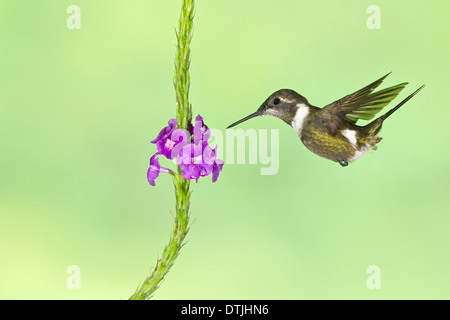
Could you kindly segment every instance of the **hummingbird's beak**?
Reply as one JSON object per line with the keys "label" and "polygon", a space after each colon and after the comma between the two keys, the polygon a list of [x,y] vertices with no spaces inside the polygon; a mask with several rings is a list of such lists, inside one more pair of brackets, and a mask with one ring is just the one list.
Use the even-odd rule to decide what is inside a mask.
{"label": "hummingbird's beak", "polygon": [[259,111],[255,111],[257,112],[253,113],[246,117],[242,119],[235,122],[227,127],[226,129],[233,127],[245,121],[255,117],[258,116],[262,115],[261,114]]}

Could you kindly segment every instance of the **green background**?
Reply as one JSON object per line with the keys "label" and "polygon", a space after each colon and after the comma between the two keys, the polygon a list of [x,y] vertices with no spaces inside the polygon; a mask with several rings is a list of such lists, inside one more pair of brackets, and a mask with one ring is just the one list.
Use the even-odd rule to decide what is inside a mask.
{"label": "green background", "polygon": [[[381,87],[406,81],[410,83],[394,104],[425,83],[427,87],[387,121],[380,135],[384,138],[377,151],[344,168],[307,151],[290,127],[272,117],[253,119],[240,128],[280,129],[280,168],[277,175],[260,176],[261,165],[225,165],[217,183],[211,185],[210,176],[192,184],[192,226],[181,255],[156,294],[155,299],[450,299],[450,214],[449,210],[450,164],[448,108],[449,44],[448,1],[219,1],[197,1],[196,5],[191,71],[191,99],[194,115],[200,113],[209,127],[221,129],[257,109],[269,94],[280,88],[293,88],[305,96],[313,104],[321,107],[393,71]],[[169,175],[161,175],[155,188],[149,186],[145,177],[149,159],[156,149],[150,142],[175,114],[175,97],[172,83],[175,49],[175,34],[181,1],[21,1],[0,2],[0,299],[127,299],[153,267],[171,233],[174,210],[173,186]],[[73,3],[81,7],[81,30],[68,30],[66,8]],[[381,30],[368,30],[366,8],[373,3],[381,7]],[[81,290],[69,290],[66,285],[68,265],[78,265],[81,270]],[[381,267],[381,290],[369,290],[366,286],[368,265]]]}

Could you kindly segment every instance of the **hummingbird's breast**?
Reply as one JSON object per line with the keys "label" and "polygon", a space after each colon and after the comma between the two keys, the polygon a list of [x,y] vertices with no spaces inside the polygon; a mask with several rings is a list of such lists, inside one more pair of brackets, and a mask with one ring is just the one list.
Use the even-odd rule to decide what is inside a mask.
{"label": "hummingbird's breast", "polygon": [[331,134],[329,130],[323,122],[323,118],[318,115],[313,114],[305,120],[302,130],[298,134],[303,144],[312,152],[324,158],[334,161],[344,161],[351,162],[361,157],[367,150],[366,146],[359,143],[359,132],[356,126],[353,128],[342,128],[335,134]]}
{"label": "hummingbird's breast", "polygon": [[307,148],[314,153],[320,156],[333,161],[345,160],[348,161],[355,155],[356,149],[348,139],[343,135],[338,133],[334,135],[332,135],[325,131],[318,128],[305,126],[302,131],[300,139]]}

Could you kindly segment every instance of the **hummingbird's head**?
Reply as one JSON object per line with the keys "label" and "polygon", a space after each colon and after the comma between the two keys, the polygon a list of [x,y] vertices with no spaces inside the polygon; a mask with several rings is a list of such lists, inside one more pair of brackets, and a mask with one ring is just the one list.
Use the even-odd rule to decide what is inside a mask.
{"label": "hummingbird's head", "polygon": [[295,91],[288,89],[282,89],[277,91],[270,95],[258,109],[257,111],[242,119],[234,123],[226,128],[230,128],[238,124],[257,116],[267,115],[274,116],[281,119],[290,125],[291,125],[292,121],[296,114],[299,104],[304,104],[309,105],[306,99]]}

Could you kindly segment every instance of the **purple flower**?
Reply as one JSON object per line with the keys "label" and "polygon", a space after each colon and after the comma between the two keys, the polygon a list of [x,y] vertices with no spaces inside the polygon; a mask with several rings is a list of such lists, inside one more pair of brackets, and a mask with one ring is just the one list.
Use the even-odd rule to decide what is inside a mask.
{"label": "purple flower", "polygon": [[193,131],[194,143],[198,143],[202,141],[208,141],[211,135],[210,129],[204,124],[203,119],[200,115],[197,115],[193,129]]}
{"label": "purple flower", "polygon": [[207,141],[203,141],[202,143],[196,144],[194,143],[187,145],[181,149],[178,159],[178,163],[181,168],[182,175],[184,179],[194,179],[198,182],[199,177],[208,175],[213,173],[213,183],[217,180],[219,173],[222,169],[223,161],[219,159],[216,159],[216,150],[209,146]]}
{"label": "purple flower", "polygon": [[171,171],[170,169],[166,168],[160,166],[159,159],[157,158],[158,152],[151,157],[150,162],[150,166],[147,173],[147,178],[150,185],[155,186],[155,179],[158,178],[160,172],[165,172],[167,173]]}
{"label": "purple flower", "polygon": [[[163,128],[155,139],[151,142],[157,145],[157,149],[159,154],[164,155],[166,158],[171,160],[177,156],[179,151],[186,143],[188,138],[188,134],[184,130],[180,129],[175,129],[177,123],[175,119],[170,119],[168,122],[169,126]],[[181,144],[178,148],[176,147]]]}
{"label": "purple flower", "polygon": [[198,182],[199,177],[212,174],[212,181],[216,182],[224,164],[222,160],[216,158],[216,148],[212,150],[207,141],[211,136],[211,130],[204,124],[202,116],[198,115],[195,122],[194,126],[190,126],[190,132],[183,129],[176,129],[177,124],[176,119],[169,119],[168,126],[163,128],[158,135],[152,142],[157,145],[157,152],[150,158],[150,166],[147,173],[147,178],[150,185],[155,186],[155,179],[158,178],[160,172],[168,172],[175,174],[172,170],[160,166],[158,156],[161,155],[171,160],[177,157],[177,162],[181,169],[182,177],[189,180],[195,179]]}
{"label": "purple flower", "polygon": [[209,170],[208,166],[203,166],[203,143],[196,144],[192,143],[191,144],[184,146],[181,150],[178,157],[178,163],[181,167],[182,177],[185,179],[194,179],[198,182],[199,177],[202,176],[207,175]]}

